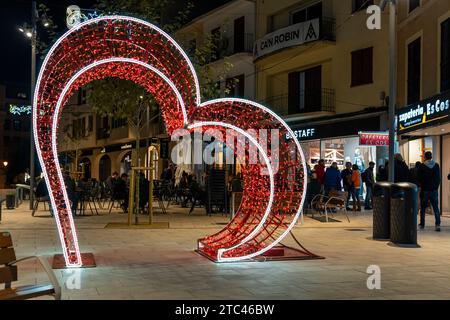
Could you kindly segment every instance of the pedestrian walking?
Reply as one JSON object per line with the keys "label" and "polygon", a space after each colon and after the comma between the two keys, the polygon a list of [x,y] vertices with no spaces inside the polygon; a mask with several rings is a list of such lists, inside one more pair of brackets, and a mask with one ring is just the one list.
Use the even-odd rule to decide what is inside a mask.
{"label": "pedestrian walking", "polygon": [[373,186],[375,182],[374,175],[373,169],[374,171],[375,163],[373,162],[369,162],[369,166],[364,172],[362,176],[362,180],[365,184],[366,189],[365,206],[365,210],[372,210],[372,206]]}
{"label": "pedestrian walking", "polygon": [[346,210],[350,211],[349,203],[352,193],[352,166],[351,162],[346,162],[346,167],[341,173],[341,178],[343,183],[344,191],[347,192],[346,209]]}
{"label": "pedestrian walking", "polygon": [[419,226],[422,230],[425,226],[425,212],[430,202],[433,209],[435,217],[435,231],[441,231],[440,227],[441,221],[439,206],[439,189],[441,181],[440,170],[439,164],[434,161],[432,152],[425,152],[425,161],[420,167],[418,176],[420,185],[421,185],[422,195],[420,213],[420,222]]}
{"label": "pedestrian walking", "polygon": [[361,174],[358,165],[354,164],[352,167],[352,177],[351,175],[352,183],[352,188],[351,188],[353,204],[353,211],[361,211],[361,206],[359,197],[361,186]]}

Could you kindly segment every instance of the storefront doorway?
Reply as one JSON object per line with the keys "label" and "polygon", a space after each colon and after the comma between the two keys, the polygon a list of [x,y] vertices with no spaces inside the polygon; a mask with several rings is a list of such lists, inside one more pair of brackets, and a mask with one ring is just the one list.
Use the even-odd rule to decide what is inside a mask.
{"label": "storefront doorway", "polygon": [[132,162],[132,151],[130,151],[126,153],[121,160],[120,165],[120,170],[119,174],[123,174],[124,173],[129,175],[131,170]]}

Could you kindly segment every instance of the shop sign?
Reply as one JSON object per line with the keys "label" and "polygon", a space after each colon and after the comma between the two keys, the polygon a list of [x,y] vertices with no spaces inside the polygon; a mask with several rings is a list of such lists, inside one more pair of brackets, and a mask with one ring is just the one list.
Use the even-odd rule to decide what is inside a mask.
{"label": "shop sign", "polygon": [[434,124],[450,120],[450,93],[431,98],[423,101],[416,105],[407,107],[400,110],[397,115],[397,124],[399,133],[402,133],[406,131],[410,131],[424,127],[430,124]]}
{"label": "shop sign", "polygon": [[360,145],[363,146],[389,146],[389,133],[387,132],[360,132],[359,135],[360,141]]}
{"label": "shop sign", "polygon": [[[316,129],[314,128],[307,128],[303,129],[293,130],[294,136],[299,140],[310,140],[314,138],[316,134]],[[290,133],[286,134],[286,140],[288,140],[292,139],[291,135],[289,134]]]}
{"label": "shop sign", "polygon": [[18,115],[31,114],[32,110],[32,107],[29,105],[16,105],[10,104],[9,107],[9,112],[14,115]]}
{"label": "shop sign", "polygon": [[312,20],[296,24],[280,29],[268,34],[255,42],[254,49],[254,58],[256,59],[281,49],[303,44],[309,42],[314,41],[319,39],[319,19]]}
{"label": "shop sign", "polygon": [[122,150],[127,149],[131,149],[132,147],[132,145],[130,144],[124,144],[126,145],[122,145],[121,148]]}

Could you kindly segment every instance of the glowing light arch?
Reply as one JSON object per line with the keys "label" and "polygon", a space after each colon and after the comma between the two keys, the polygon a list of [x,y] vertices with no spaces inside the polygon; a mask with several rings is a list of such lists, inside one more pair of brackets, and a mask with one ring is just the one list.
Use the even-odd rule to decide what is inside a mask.
{"label": "glowing light arch", "polygon": [[[304,157],[297,139],[285,140],[286,134],[296,137],[283,120],[270,110],[254,102],[241,99],[221,99],[201,103],[198,79],[192,64],[180,46],[162,30],[144,20],[123,16],[105,16],[86,21],[69,30],[53,45],[45,59],[38,78],[33,104],[33,124],[38,156],[46,180],[67,267],[79,267],[82,263],[76,231],[57,155],[56,133],[61,109],[75,90],[90,81],[107,77],[118,77],[136,82],[154,95],[161,108],[167,131],[171,135],[176,129],[185,128],[192,130],[213,128],[223,131],[230,129],[238,136],[245,136],[258,150],[263,159],[263,164],[243,164],[242,169],[244,180],[244,194],[241,206],[232,221],[221,231],[198,240],[198,250],[215,261],[236,261],[248,259],[268,251],[286,236],[300,216],[305,196],[306,180]],[[249,133],[249,129],[276,129],[276,134],[269,139],[280,139],[280,144],[265,149],[256,137]],[[265,167],[269,176],[262,175],[260,170]]]}

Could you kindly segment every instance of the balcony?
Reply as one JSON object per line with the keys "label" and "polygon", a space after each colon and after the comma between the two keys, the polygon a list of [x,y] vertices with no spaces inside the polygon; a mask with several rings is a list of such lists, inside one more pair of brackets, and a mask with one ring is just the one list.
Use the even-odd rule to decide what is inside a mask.
{"label": "balcony", "polygon": [[[288,94],[281,95],[270,97],[265,100],[261,101],[262,104],[268,107],[280,116],[286,116],[295,114],[299,114],[315,112],[335,112],[335,97],[334,90],[324,88],[322,89],[305,91],[301,91],[299,96],[296,99],[290,98]],[[291,99],[291,106],[289,103]]]}
{"label": "balcony", "polygon": [[319,39],[321,40],[332,41],[336,41],[336,23],[335,19],[331,18],[323,17],[320,24],[320,34]]}
{"label": "balcony", "polygon": [[244,34],[228,37],[222,37],[216,41],[216,47],[213,54],[209,57],[208,62],[209,63],[240,53],[247,53],[251,54],[253,52],[254,38],[254,34]]}
{"label": "balcony", "polygon": [[98,140],[102,139],[106,139],[110,137],[110,129],[108,128],[99,128],[97,131],[97,135],[96,139]]}

